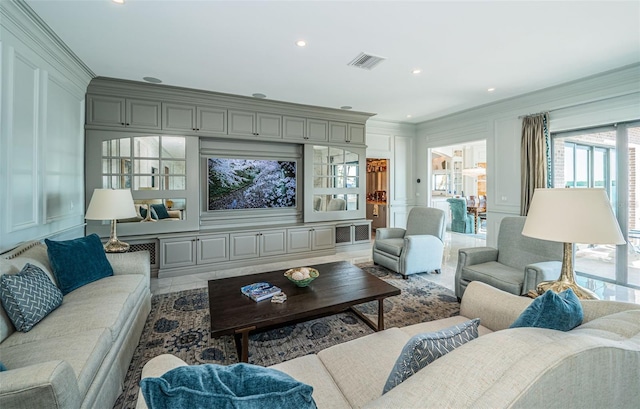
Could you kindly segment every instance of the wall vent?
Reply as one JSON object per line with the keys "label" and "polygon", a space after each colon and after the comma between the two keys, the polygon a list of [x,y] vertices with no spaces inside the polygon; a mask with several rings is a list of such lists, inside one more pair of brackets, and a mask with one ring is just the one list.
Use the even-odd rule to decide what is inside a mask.
{"label": "wall vent", "polygon": [[362,52],[350,62],[347,65],[352,66],[359,68],[370,70],[386,59],[386,58],[365,53]]}

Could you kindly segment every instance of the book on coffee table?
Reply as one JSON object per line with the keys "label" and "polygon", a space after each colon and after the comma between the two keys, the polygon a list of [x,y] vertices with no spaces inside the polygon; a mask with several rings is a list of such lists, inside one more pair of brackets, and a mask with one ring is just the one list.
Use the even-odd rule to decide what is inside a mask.
{"label": "book on coffee table", "polygon": [[257,302],[270,298],[282,291],[279,287],[273,285],[267,282],[258,282],[245,286],[241,287],[241,292],[252,299]]}

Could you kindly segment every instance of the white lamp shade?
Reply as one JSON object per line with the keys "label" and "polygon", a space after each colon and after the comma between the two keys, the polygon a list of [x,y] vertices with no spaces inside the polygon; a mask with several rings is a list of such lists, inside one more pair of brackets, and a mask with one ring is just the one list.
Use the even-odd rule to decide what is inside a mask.
{"label": "white lamp shade", "polygon": [[604,189],[558,188],[556,189],[536,189],[534,193],[522,234],[531,237],[545,240],[568,243],[603,244],[626,244]]}
{"label": "white lamp shade", "polygon": [[92,220],[108,220],[130,218],[136,216],[135,207],[130,189],[95,189],[86,213],[85,219]]}

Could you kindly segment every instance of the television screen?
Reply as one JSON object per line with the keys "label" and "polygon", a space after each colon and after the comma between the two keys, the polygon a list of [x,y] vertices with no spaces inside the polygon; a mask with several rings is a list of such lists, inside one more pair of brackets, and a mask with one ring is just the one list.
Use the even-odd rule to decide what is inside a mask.
{"label": "television screen", "polygon": [[296,206],[296,162],[292,161],[208,158],[208,210],[256,209],[265,208],[283,208]]}

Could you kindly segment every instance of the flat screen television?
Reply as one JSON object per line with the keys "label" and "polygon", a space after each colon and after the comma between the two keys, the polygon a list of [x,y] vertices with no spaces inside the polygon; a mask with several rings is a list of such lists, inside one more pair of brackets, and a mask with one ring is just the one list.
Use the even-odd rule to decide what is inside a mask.
{"label": "flat screen television", "polygon": [[297,186],[295,161],[216,158],[207,158],[208,194],[208,211],[244,209],[285,208],[296,207],[296,194]]}

